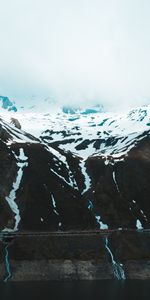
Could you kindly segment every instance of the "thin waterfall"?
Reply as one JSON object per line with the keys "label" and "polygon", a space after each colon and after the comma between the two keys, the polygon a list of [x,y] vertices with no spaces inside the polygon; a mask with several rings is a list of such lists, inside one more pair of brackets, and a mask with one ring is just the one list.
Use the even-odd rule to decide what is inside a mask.
{"label": "thin waterfall", "polygon": [[[105,246],[106,249],[111,258],[112,265],[114,277],[119,280],[125,280],[126,278],[125,273],[123,269],[123,265],[119,263],[116,262],[114,258],[114,256],[111,250],[109,245],[108,244],[108,238],[106,238],[108,237],[104,238]],[[97,215],[94,212],[94,214],[97,224],[99,224],[100,231],[101,230],[103,230],[108,229],[108,225],[106,224],[102,224],[104,223],[100,221],[101,219],[101,217]],[[88,202],[88,209],[92,211],[94,210],[94,206],[92,201],[90,199]]]}
{"label": "thin waterfall", "polygon": [[6,272],[6,276],[4,280],[5,283],[10,279],[12,275],[10,265],[9,258],[9,254],[8,249],[9,245],[7,244],[6,243],[4,250],[5,248],[5,256],[4,260]]}
{"label": "thin waterfall", "polygon": [[119,263],[116,262],[114,258],[114,256],[108,244],[108,239],[106,236],[105,241],[105,247],[107,251],[111,258],[112,265],[114,277],[119,280],[125,280],[126,278],[125,273],[123,267],[123,265]]}

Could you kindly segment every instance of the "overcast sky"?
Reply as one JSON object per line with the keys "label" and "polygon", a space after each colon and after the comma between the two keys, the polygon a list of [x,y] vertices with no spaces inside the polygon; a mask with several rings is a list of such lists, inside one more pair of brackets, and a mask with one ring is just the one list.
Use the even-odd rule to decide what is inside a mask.
{"label": "overcast sky", "polygon": [[150,101],[150,0],[0,0],[0,93],[15,99],[24,99],[32,95],[36,95],[41,97],[54,96],[62,102],[77,103],[85,102],[94,103],[98,102],[114,105],[135,105],[144,104]]}

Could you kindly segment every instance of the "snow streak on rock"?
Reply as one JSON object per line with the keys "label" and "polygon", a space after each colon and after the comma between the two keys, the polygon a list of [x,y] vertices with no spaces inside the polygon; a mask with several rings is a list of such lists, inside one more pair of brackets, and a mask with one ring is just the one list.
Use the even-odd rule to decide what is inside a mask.
{"label": "snow streak on rock", "polygon": [[91,200],[89,200],[88,203],[88,209],[92,211],[94,207],[94,206]]}
{"label": "snow streak on rock", "polygon": [[[99,225],[99,229],[108,229],[108,225],[103,223],[101,220],[101,217],[98,215],[94,213],[95,218],[98,225]],[[88,209],[92,211],[94,210],[94,206],[92,201],[90,199],[88,202]]]}
{"label": "snow streak on rock", "polygon": [[113,171],[113,178],[116,188],[118,192],[119,194],[120,192],[120,190],[117,182],[116,177],[115,171]]}
{"label": "snow streak on rock", "polygon": [[48,146],[49,145],[44,144],[44,147],[55,156],[57,160],[62,162],[67,170],[69,175],[69,181],[65,179],[62,175],[55,171],[51,168],[51,171],[56,175],[59,177],[66,183],[75,189],[79,190],[78,189],[78,187],[73,174],[70,169],[69,165],[65,156],[63,155],[58,151],[53,148]]}
{"label": "snow streak on rock", "polygon": [[112,265],[114,277],[119,280],[125,280],[126,278],[124,271],[123,266],[122,264],[118,263],[114,260],[114,257],[112,252],[109,246],[108,245],[108,238],[105,238],[105,247],[107,251],[111,258]]}
{"label": "snow streak on rock", "polygon": [[85,193],[90,189],[91,185],[91,180],[87,172],[86,165],[85,166],[86,162],[85,160],[82,160],[79,165],[80,165],[81,171],[83,175],[85,180],[84,179],[84,184],[85,188],[83,190],[81,194],[83,195]]}
{"label": "snow streak on rock", "polygon": [[144,221],[148,221],[148,220],[142,209],[140,210],[142,217],[146,220]]}
{"label": "snow streak on rock", "polygon": [[[145,214],[143,210],[139,208],[140,213],[142,218],[144,218],[145,221],[148,222],[147,216]],[[143,228],[141,223],[138,219],[136,223],[136,228],[138,229]],[[137,204],[135,200],[132,200],[133,205],[137,206]]]}
{"label": "snow streak on rock", "polygon": [[18,157],[14,152],[14,155],[17,160],[17,165],[19,169],[18,170],[15,182],[13,184],[12,189],[10,192],[9,196],[8,196],[5,198],[9,205],[12,211],[15,215],[15,224],[13,229],[9,228],[6,228],[2,231],[16,231],[18,230],[18,226],[21,219],[19,209],[17,204],[15,201],[16,197],[16,193],[19,189],[21,181],[23,174],[23,168],[28,166],[27,158],[24,153],[23,149],[21,147],[20,152]]}
{"label": "snow streak on rock", "polygon": [[143,227],[139,219],[138,221],[137,219],[136,224],[136,228],[139,229],[143,229]]}
{"label": "snow streak on rock", "polygon": [[[53,195],[51,193],[52,204],[53,208],[53,212],[58,216],[60,216],[58,212],[55,199]],[[59,220],[58,227],[61,228],[62,224]]]}
{"label": "snow streak on rock", "polygon": [[53,195],[51,193],[52,204],[54,213],[57,215],[59,215],[58,211],[57,210],[56,203]]}
{"label": "snow streak on rock", "polygon": [[94,217],[96,218],[96,222],[99,224],[99,228],[102,229],[108,229],[108,225],[103,223],[101,220],[101,217],[97,215]]}
{"label": "snow streak on rock", "polygon": [[68,185],[74,188],[75,189],[77,189],[77,187],[74,187],[73,182],[71,181],[68,182],[63,176],[59,174],[51,168],[51,172],[55,174],[56,175],[61,179]]}

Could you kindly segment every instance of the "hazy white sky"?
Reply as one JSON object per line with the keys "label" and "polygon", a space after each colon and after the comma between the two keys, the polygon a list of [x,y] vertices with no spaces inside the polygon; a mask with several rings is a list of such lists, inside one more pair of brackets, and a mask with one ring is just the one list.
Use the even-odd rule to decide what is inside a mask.
{"label": "hazy white sky", "polygon": [[7,96],[23,99],[33,94],[39,96],[43,97],[52,95],[62,102],[95,102],[108,103],[116,105],[138,105],[142,103],[150,102],[150,0],[0,0],[0,93]]}

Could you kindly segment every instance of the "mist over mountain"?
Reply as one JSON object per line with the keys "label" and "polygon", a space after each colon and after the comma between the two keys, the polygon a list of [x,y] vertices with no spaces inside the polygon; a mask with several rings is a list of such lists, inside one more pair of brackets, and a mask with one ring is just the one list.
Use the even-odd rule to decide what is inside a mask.
{"label": "mist over mountain", "polygon": [[11,3],[7,0],[1,3],[0,18],[0,34],[1,38],[0,57],[0,94],[5,95],[23,105],[25,101],[30,105],[32,95],[36,95],[37,99],[41,100],[48,97],[53,98],[62,105],[64,104],[81,105],[101,104],[113,107],[127,108],[140,105],[147,104],[150,98],[150,86],[149,82],[150,74],[150,63],[149,59],[150,45],[149,33],[150,23],[149,13],[150,5],[149,1],[145,0],[143,5],[140,0],[125,1],[111,0],[104,1],[100,0],[85,1],[87,0],[68,1],[66,0],[59,1],[45,0],[15,0]]}

